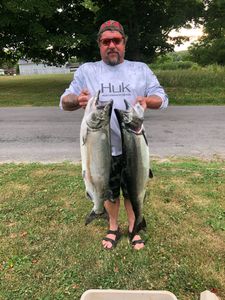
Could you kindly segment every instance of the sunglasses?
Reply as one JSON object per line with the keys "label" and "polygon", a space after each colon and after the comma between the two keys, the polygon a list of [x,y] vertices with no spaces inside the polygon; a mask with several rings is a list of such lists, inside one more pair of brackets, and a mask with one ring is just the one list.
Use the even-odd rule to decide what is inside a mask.
{"label": "sunglasses", "polygon": [[104,38],[106,39],[101,39],[100,42],[103,46],[109,46],[112,41],[114,45],[120,45],[124,39],[125,38],[110,38],[112,39],[108,38]]}

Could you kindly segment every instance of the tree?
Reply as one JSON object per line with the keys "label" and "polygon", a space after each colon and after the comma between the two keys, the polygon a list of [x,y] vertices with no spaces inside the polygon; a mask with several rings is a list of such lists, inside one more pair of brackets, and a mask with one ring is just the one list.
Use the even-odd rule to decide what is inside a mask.
{"label": "tree", "polygon": [[[126,32],[129,37],[128,41],[126,57],[129,59],[138,59],[150,62],[159,53],[165,53],[173,50],[174,46],[168,42],[169,36],[169,32],[173,29],[177,29],[193,21],[197,21],[203,10],[203,2],[199,0],[116,0],[71,0],[67,1],[63,0],[2,0],[0,4],[0,54],[2,58],[9,58],[12,60],[16,60],[21,57],[30,58],[37,61],[42,60],[51,63],[56,63],[61,64],[67,61],[70,57],[75,56],[83,61],[97,59],[99,58],[98,50],[96,46],[96,35],[100,24],[108,19],[115,19],[121,22],[124,26]],[[182,37],[173,40],[178,43],[182,42]]]}
{"label": "tree", "polygon": [[[150,63],[157,54],[163,54],[167,52],[173,51],[174,47],[172,43],[168,42],[169,38],[169,34],[172,29],[178,29],[195,21],[202,15],[203,7],[202,1],[194,0],[159,0],[155,1],[143,0],[113,0],[109,1],[103,0],[92,0],[99,8],[97,12],[97,24],[100,25],[105,19],[115,19],[119,21],[124,25],[125,31],[128,35],[128,42],[126,54],[126,57],[130,59],[144,60]],[[173,42],[180,44],[184,38],[184,37],[173,38]]]}
{"label": "tree", "polygon": [[206,6],[206,9],[204,13],[204,17],[203,21],[204,27],[204,34],[202,38],[190,48],[190,52],[192,59],[202,65],[215,64],[225,65],[225,0],[209,0],[205,2]]}
{"label": "tree", "polygon": [[48,62],[61,64],[68,60],[70,56],[78,56],[84,59],[91,57],[91,42],[94,40],[87,38],[93,34],[93,26],[94,14],[89,9],[85,8],[81,0],[63,1],[65,0],[25,0],[2,0],[0,6],[0,57],[10,59],[15,61],[22,57],[38,61],[42,60]]}

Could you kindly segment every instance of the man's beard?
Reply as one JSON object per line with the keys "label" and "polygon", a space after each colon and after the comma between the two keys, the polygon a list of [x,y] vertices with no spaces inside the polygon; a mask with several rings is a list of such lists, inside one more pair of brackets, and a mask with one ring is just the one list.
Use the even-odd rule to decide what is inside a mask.
{"label": "man's beard", "polygon": [[[119,53],[117,52],[115,52],[111,51],[107,53],[108,55],[106,63],[111,66],[114,66],[120,64],[121,58]],[[112,58],[111,59],[109,55],[110,53],[114,53],[117,54],[115,58],[115,56]]]}

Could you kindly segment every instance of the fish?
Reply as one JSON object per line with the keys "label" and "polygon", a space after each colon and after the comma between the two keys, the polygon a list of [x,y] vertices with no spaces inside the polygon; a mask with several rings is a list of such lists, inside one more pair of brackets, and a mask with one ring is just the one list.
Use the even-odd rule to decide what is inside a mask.
{"label": "fish", "polygon": [[116,115],[120,126],[122,144],[122,148],[124,175],[126,185],[128,194],[135,216],[135,221],[132,233],[132,237],[141,230],[146,230],[146,222],[143,213],[143,207],[146,191],[146,187],[150,173],[149,172],[150,162],[149,149],[144,127],[143,123],[144,119],[144,110],[139,103],[133,106],[132,106],[124,99],[126,110],[114,109]]}
{"label": "fish", "polygon": [[99,98],[100,90],[99,92],[88,101],[81,124],[80,133],[80,146],[82,166],[82,176],[85,184],[86,194],[93,202],[93,208],[90,214],[86,218],[85,225],[89,224],[90,222],[99,217],[108,219],[108,215],[104,207],[104,201],[109,200],[113,201],[109,186],[109,182],[111,163],[110,119],[112,110],[113,101],[101,102],[100,104]]}

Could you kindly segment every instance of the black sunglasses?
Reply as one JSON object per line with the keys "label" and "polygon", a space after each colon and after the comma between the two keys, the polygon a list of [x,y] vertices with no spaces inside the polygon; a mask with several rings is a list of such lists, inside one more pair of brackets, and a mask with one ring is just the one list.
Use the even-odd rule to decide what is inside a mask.
{"label": "black sunglasses", "polygon": [[110,38],[112,39],[108,38],[104,38],[106,39],[102,39],[101,38],[100,43],[105,46],[109,46],[112,41],[114,45],[120,45],[124,39],[125,38]]}

